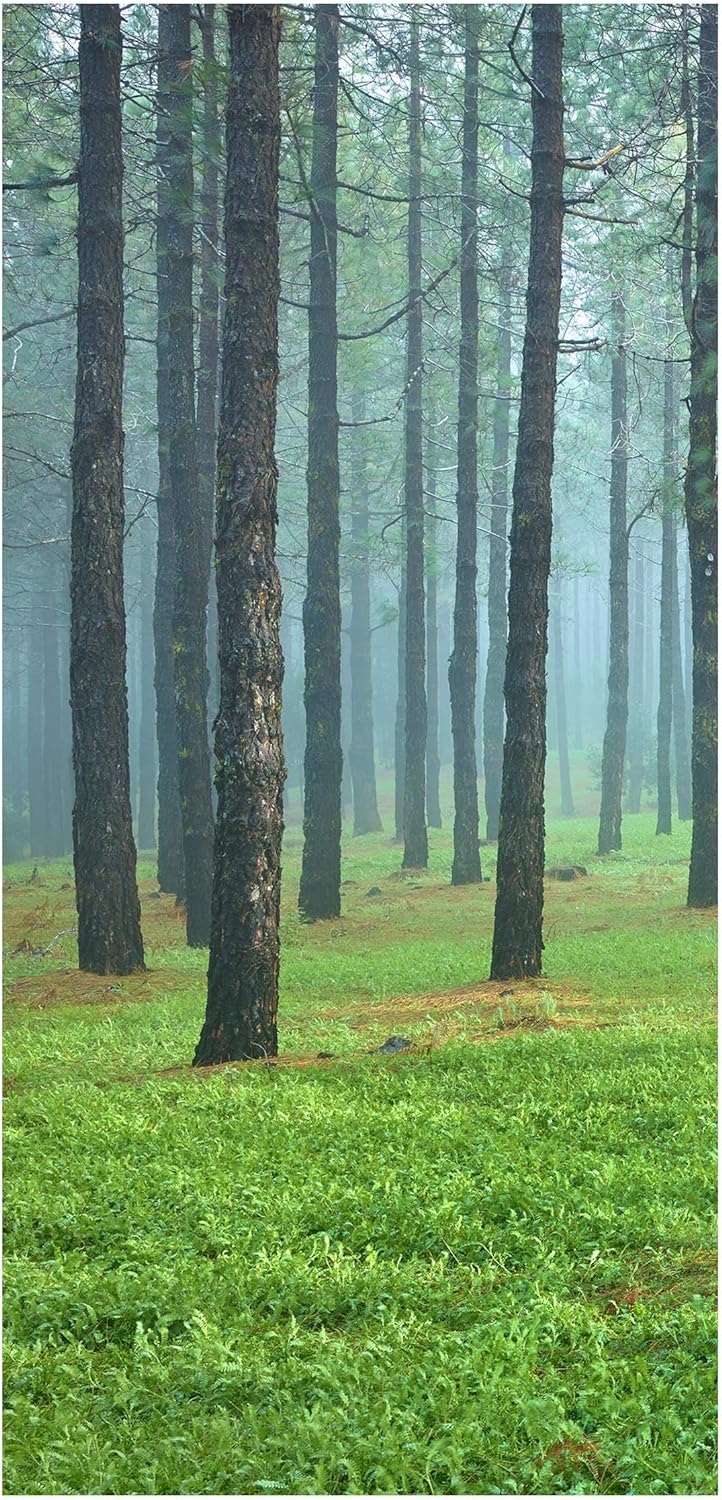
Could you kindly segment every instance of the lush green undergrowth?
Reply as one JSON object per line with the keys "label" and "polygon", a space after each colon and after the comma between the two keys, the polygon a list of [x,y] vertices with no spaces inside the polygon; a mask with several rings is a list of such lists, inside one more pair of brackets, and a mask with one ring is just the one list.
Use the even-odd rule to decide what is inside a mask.
{"label": "lush green undergrowth", "polygon": [[[346,843],[342,921],[301,927],[294,914],[300,836],[291,826],[286,846],[280,1067],[230,1067],[199,1076],[187,1067],[201,1022],[206,955],[185,950],[178,914],[152,894],[152,864],[141,865],[148,974],[121,981],[76,975],[69,866],[6,868],[6,1493],[710,1493],[714,1492],[714,930],[712,916],[684,910],[689,828],[655,840],[653,816],[625,819],[623,855],[596,860],[593,818],[551,824],[547,861],[586,864],[587,879],[548,886],[545,981],[532,985],[487,985],[494,885],[451,891],[448,832],[434,833],[429,873],[399,880],[399,849],[381,836]],[[368,1056],[368,1049],[395,1031],[414,1039],[415,1051],[398,1057]]]}

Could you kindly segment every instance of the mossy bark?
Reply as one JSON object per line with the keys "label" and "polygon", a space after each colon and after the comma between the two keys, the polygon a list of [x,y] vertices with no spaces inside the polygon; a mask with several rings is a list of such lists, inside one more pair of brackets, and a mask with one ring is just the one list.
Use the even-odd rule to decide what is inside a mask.
{"label": "mossy bark", "polygon": [[274,455],[278,361],[278,167],[280,143],[279,47],[280,13],[277,6],[230,6],[226,198],[225,202],[226,294],[216,508],[220,678],[221,697],[215,736],[218,802],[214,850],[212,922],[206,1017],[194,1059],[196,1065],[272,1056],[277,1052],[279,919],[284,770],[281,725],[282,659],[280,637],[281,586],[275,558],[277,473]]}
{"label": "mossy bark", "polygon": [[535,5],[532,9],[532,147],[531,230],[519,421],[514,480],[510,556],[509,627],[505,684],[506,718],[491,978],[500,979],[534,976],[541,972],[543,943],[544,803],[547,625],[552,523],[551,483],[554,457],[554,417],[562,266],[561,255],[564,208],[563,185],[564,160],[562,76],[563,29],[561,5]]}
{"label": "mossy bark", "polygon": [[614,345],[611,364],[611,469],[609,523],[610,570],[609,579],[609,663],[607,713],[602,758],[602,777],[598,853],[602,855],[622,848],[622,798],[628,709],[629,643],[628,585],[629,537],[627,526],[628,437],[625,310],[622,293],[615,293],[612,305],[612,318]]}
{"label": "mossy bark", "polygon": [[119,6],[85,5],[80,10],[79,82],[81,135],[78,180],[78,330],[75,417],[71,459],[73,502],[71,537],[71,644],[70,675],[75,793],[73,832],[80,968],[89,972],[125,974],[144,968],[130,802],[123,562],[124,511],[122,410],[124,338],[122,182],[123,178],[120,81],[122,45]]}

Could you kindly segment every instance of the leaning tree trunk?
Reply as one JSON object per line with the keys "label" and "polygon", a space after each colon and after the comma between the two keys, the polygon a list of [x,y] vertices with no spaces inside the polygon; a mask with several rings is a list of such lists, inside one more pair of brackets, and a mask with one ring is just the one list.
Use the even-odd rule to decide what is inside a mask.
{"label": "leaning tree trunk", "polygon": [[560,780],[561,810],[563,816],[573,817],[575,812],[570,775],[563,642],[562,619],[562,583],[560,578],[557,595],[552,608],[553,658],[557,737],[557,746]]}
{"label": "leaning tree trunk", "polygon": [[404,834],[403,868],[425,868],[428,863],[425,778],[427,719],[425,676],[423,443],[422,434],[422,311],[421,288],[422,262],[421,215],[421,100],[418,22],[415,12],[411,16],[409,115],[408,119],[409,165],[408,261],[409,312],[407,322],[407,368],[405,418],[405,529],[406,533],[405,684]]}
{"label": "leaning tree trunk", "polygon": [[[350,628],[350,678],[351,739],[349,756],[353,795],[353,836],[380,831],[382,826],[377,803],[374,738],[371,650],[370,568],[369,561],[369,498],[364,429],[361,425],[356,432],[356,459],[351,518],[352,556],[350,575],[351,603]],[[357,394],[352,398],[352,419],[363,424],[365,413],[363,394]]]}
{"label": "leaning tree trunk", "polygon": [[284,771],[281,726],[282,658],[280,640],[281,587],[275,559],[277,471],[274,456],[278,354],[278,173],[280,129],[278,50],[281,17],[277,6],[229,6],[228,11],[230,55],[225,225],[226,269],[222,396],[218,450],[217,549],[221,702],[216,722],[218,807],[214,851],[212,924],[206,1017],[193,1062],[197,1065],[276,1055],[277,1049],[280,885]]}
{"label": "leaning tree trunk", "polygon": [[150,547],[146,545],[142,549],[140,581],[141,597],[140,603],[141,625],[139,760],[138,844],[141,850],[151,850],[155,844],[155,794],[156,772],[153,673],[153,574]]}
{"label": "leaning tree trunk", "polygon": [[533,976],[541,973],[544,857],[544,804],[547,624],[552,524],[551,484],[554,453],[554,419],[561,283],[561,254],[564,208],[563,185],[564,161],[562,78],[563,29],[561,4],[532,7],[533,43],[531,233],[518,434],[514,480],[510,555],[509,630],[505,684],[506,718],[491,978],[503,979]]}
{"label": "leaning tree trunk", "polygon": [[685,501],[691,568],[693,659],[692,791],[693,799],[693,825],[688,897],[689,907],[707,907],[717,903],[717,508],[715,484],[717,431],[716,392],[717,305],[716,138],[717,98],[717,6],[702,5],[700,36],[696,216],[696,286],[692,314],[689,455],[685,479]]}
{"label": "leaning tree trunk", "polygon": [[478,477],[477,471],[479,326],[478,319],[477,216],[478,178],[478,7],[470,5],[466,10],[465,73],[462,168],[460,283],[460,336],[457,457],[457,534],[454,642],[449,671],[454,767],[454,846],[451,880],[453,886],[481,882],[476,745],[477,605],[476,601]]}
{"label": "leaning tree trunk", "polygon": [[679,632],[676,604],[676,576],[677,528],[675,514],[676,444],[675,439],[676,398],[673,363],[668,358],[664,365],[662,544],[661,574],[659,679],[659,693],[657,719],[657,835],[672,834],[671,747],[673,692],[673,631]]}
{"label": "leaning tree trunk", "polygon": [[492,490],[489,551],[488,616],[488,647],[483,709],[483,728],[486,828],[487,843],[498,840],[504,739],[504,681],[507,629],[506,571],[509,449],[510,443],[511,303],[510,272],[502,266],[500,287],[497,368],[497,397],[494,408],[493,429]]}
{"label": "leaning tree trunk", "polygon": [[173,422],[170,386],[170,351],[169,336],[171,301],[169,259],[172,230],[172,215],[166,171],[169,125],[169,99],[165,81],[167,38],[159,36],[156,161],[157,179],[156,258],[157,320],[157,425],[158,429],[157,554],[153,618],[158,784],[157,878],[161,892],[175,894],[179,902],[185,899],[185,872],[179,782],[179,772],[173,653],[173,605],[176,570],[174,505],[170,475],[170,457]]}
{"label": "leaning tree trunk", "polygon": [[439,703],[437,589],[436,522],[436,477],[434,465],[430,462],[427,467],[428,504],[426,538],[426,674],[427,704],[426,791],[428,826],[439,828],[443,825],[440,804]]}
{"label": "leaning tree trunk", "polygon": [[81,141],[78,176],[78,329],[75,419],[71,458],[73,501],[71,540],[71,653],[70,670],[75,796],[73,830],[80,969],[92,972],[126,974],[144,967],[129,784],[125,614],[123,599],[123,546],[124,524],[122,403],[124,344],[121,101],[120,95],[121,33],[118,5],[83,5],[79,55]]}
{"label": "leaning tree trunk", "polygon": [[339,11],[336,5],[315,6],[316,35],[313,140],[310,187],[311,243],[309,301],[308,498],[307,590],[303,608],[305,667],[306,748],[304,762],[304,839],[298,908],[308,921],[340,916],[342,746],[341,741],[341,651],[339,475],[338,443],[336,271],[337,257],[337,124]]}
{"label": "leaning tree trunk", "polygon": [[629,535],[627,525],[627,477],[628,455],[627,398],[624,300],[617,292],[613,298],[612,315],[616,345],[612,356],[611,379],[611,406],[610,559],[609,592],[609,663],[607,717],[602,759],[602,779],[598,853],[602,855],[621,848],[622,797],[628,708],[629,641],[628,602],[628,577]]}
{"label": "leaning tree trunk", "polygon": [[164,101],[167,130],[161,157],[170,228],[166,248],[168,292],[169,481],[174,513],[176,570],[173,598],[173,652],[180,798],[185,872],[186,933],[189,946],[206,946],[210,940],[213,825],[207,721],[208,676],[206,638],[211,531],[209,514],[202,513],[199,492],[194,377],[193,273],[193,188],[190,6],[179,5],[159,6],[159,93]]}

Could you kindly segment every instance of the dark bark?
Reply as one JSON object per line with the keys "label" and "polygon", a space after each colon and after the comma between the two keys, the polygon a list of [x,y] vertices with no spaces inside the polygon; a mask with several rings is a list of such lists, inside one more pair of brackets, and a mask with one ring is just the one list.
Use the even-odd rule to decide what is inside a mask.
{"label": "dark bark", "polygon": [[559,765],[561,802],[561,815],[573,817],[575,813],[570,773],[563,646],[562,617],[562,584],[559,580],[557,595],[552,607],[552,648],[554,675],[558,759]]}
{"label": "dark bark", "polygon": [[611,463],[609,536],[610,556],[609,592],[609,663],[607,717],[602,756],[602,778],[598,852],[602,855],[622,848],[622,793],[627,731],[629,658],[628,579],[629,537],[627,527],[627,479],[628,457],[627,393],[624,302],[621,294],[615,293],[612,307],[613,335],[615,342],[611,364]]}
{"label": "dark bark", "polygon": [[70,672],[75,792],[73,830],[80,969],[100,973],[129,973],[144,967],[129,787],[125,617],[123,599],[123,546],[124,524],[122,403],[124,343],[121,104],[120,95],[121,36],[119,7],[114,5],[82,5],[79,59],[81,133],[78,187],[78,329],[75,419],[71,458],[73,505],[71,541],[71,647]]}
{"label": "dark bark", "polygon": [[696,286],[692,310],[691,377],[689,408],[689,455],[685,479],[685,501],[691,569],[693,660],[692,790],[693,824],[688,900],[689,907],[707,907],[717,903],[717,506],[715,484],[717,432],[716,391],[717,307],[716,131],[717,109],[717,6],[701,6],[696,207]]}
{"label": "dark bark", "polygon": [[454,756],[454,845],[451,882],[456,885],[481,882],[476,748],[477,604],[476,600],[478,479],[477,468],[479,339],[477,246],[478,152],[478,7],[469,5],[466,10],[464,117],[463,122],[460,278],[460,335],[457,457],[457,537],[453,651],[449,665],[449,678]]}
{"label": "dark bark", "polygon": [[278,6],[229,6],[230,71],[227,120],[227,173],[225,203],[226,293],[216,507],[221,702],[215,728],[218,806],[214,847],[213,906],[206,1018],[193,1062],[198,1065],[277,1054],[280,868],[283,821],[282,798],[284,775],[281,723],[282,660],[280,638],[281,587],[275,559],[277,473],[274,454],[278,360],[278,170],[280,131],[278,56],[280,17]]}
{"label": "dark bark", "polygon": [[492,487],[489,551],[488,618],[488,648],[483,713],[485,800],[487,842],[498,840],[504,739],[504,683],[507,629],[506,570],[508,510],[508,474],[510,439],[511,292],[509,271],[502,267],[499,301],[499,319],[497,353],[497,398],[494,409]]}
{"label": "dark bark", "polygon": [[193,162],[192,155],[190,6],[164,5],[159,7],[159,112],[166,129],[158,150],[168,218],[165,264],[168,283],[169,480],[175,529],[175,580],[173,598],[173,653],[180,799],[185,872],[186,933],[189,946],[206,946],[210,940],[213,827],[207,721],[208,677],[206,635],[211,536],[209,495],[203,512],[199,494],[194,378],[193,294]]}
{"label": "dark bark", "polygon": [[298,908],[309,921],[340,916],[342,750],[341,745],[341,653],[339,475],[338,447],[336,270],[337,266],[337,186],[338,6],[315,7],[316,38],[312,159],[310,184],[311,240],[309,296],[308,499],[307,591],[303,607],[305,666],[306,747],[304,761],[304,840]]}
{"label": "dark bark", "polygon": [[645,623],[645,572],[642,546],[638,545],[635,567],[635,576],[632,605],[630,670],[629,775],[627,802],[627,811],[637,815],[640,811],[644,772],[644,738],[645,720],[644,667]]}
{"label": "dark bark", "polygon": [[198,344],[199,362],[196,391],[198,490],[203,551],[209,570],[209,584],[207,642],[209,677],[208,721],[214,718],[218,698],[217,669],[217,618],[214,572],[211,565],[215,476],[217,397],[219,350],[219,170],[218,74],[215,55],[215,4],[205,4],[200,13],[203,55],[203,169],[201,193],[200,283],[199,334]]}
{"label": "dark bark", "polygon": [[[153,622],[154,640],[154,674],[158,760],[158,882],[161,891],[175,894],[180,902],[185,897],[185,871],[180,800],[178,752],[173,655],[173,606],[176,571],[174,508],[170,474],[170,454],[173,424],[170,384],[170,351],[169,334],[172,291],[169,273],[169,248],[171,237],[171,210],[166,174],[168,127],[168,104],[164,62],[159,62],[159,81],[157,107],[157,206],[156,255],[158,320],[156,349],[157,353],[158,479],[157,506],[158,536]],[[167,47],[167,40],[159,36],[159,46]]]}
{"label": "dark bark", "polygon": [[426,794],[428,826],[441,828],[442,822],[439,794],[440,765],[439,746],[439,698],[436,537],[436,474],[433,464],[427,466],[427,480],[428,502],[426,536],[426,679],[427,701]]}
{"label": "dark bark", "polygon": [[[351,720],[350,767],[353,791],[354,836],[382,830],[382,824],[378,809],[376,786],[371,655],[371,623],[369,545],[369,497],[366,465],[365,428],[360,427],[356,434],[357,447],[351,515],[352,555],[350,574],[351,605],[350,628]],[[355,394],[352,400],[352,419],[358,423],[365,419],[365,406],[363,394]]]}
{"label": "dark bark", "polygon": [[153,660],[153,573],[151,552],[148,545],[144,545],[141,557],[140,592],[141,625],[140,630],[140,692],[139,757],[138,842],[140,850],[152,850],[155,846],[155,816],[156,752],[154,715]]}
{"label": "dark bark", "polygon": [[563,187],[564,158],[562,78],[563,25],[561,5],[535,5],[532,9],[532,75],[536,85],[531,96],[533,122],[530,247],[519,420],[515,468],[510,553],[509,628],[505,682],[506,717],[491,977],[496,979],[532,976],[541,972],[544,856],[544,805],[547,624],[552,522],[551,483],[554,453],[554,419],[561,283],[561,250],[564,210]]}
{"label": "dark bark", "polygon": [[660,618],[659,691],[657,718],[657,835],[671,834],[672,804],[671,781],[671,747],[673,692],[673,632],[679,633],[676,594],[676,568],[677,532],[675,512],[676,450],[676,396],[673,364],[668,358],[664,367],[662,535]]}
{"label": "dark bark", "polygon": [[408,257],[408,283],[410,308],[407,320],[407,369],[405,415],[405,446],[404,503],[406,542],[405,643],[404,681],[405,685],[404,838],[403,868],[426,868],[428,861],[425,773],[427,718],[425,674],[423,441],[422,434],[422,376],[423,344],[421,287],[422,269],[421,208],[421,103],[418,19],[412,11],[410,51],[410,86],[408,116],[409,174]]}
{"label": "dark bark", "polygon": [[42,625],[43,662],[43,775],[47,808],[46,815],[46,854],[52,858],[61,857],[65,851],[64,827],[65,811],[63,802],[64,780],[61,770],[61,750],[59,734],[61,715],[61,707],[57,626],[55,620],[46,614]]}

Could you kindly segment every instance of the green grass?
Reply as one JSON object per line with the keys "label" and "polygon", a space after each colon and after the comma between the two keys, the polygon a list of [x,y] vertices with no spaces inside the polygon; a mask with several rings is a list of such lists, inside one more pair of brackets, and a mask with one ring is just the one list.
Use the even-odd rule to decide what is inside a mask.
{"label": "green grass", "polygon": [[[152,864],[141,866],[149,976],[116,981],[77,977],[67,864],[6,869],[7,1008],[5,1153],[6,1493],[501,1493],[706,1494],[714,1492],[715,935],[712,916],[684,910],[688,827],[656,840],[652,815],[625,819],[623,855],[596,860],[593,818],[550,823],[547,861],[585,863],[588,880],[548,886],[545,980],[533,986],[487,986],[494,885],[451,891],[449,832],[433,833],[429,874],[399,881],[399,849],[382,836],[345,843],[343,918],[306,928],[294,918],[300,835],[292,825],[286,842],[281,1047],[287,1066],[228,1067],[201,1077],[186,1067],[201,1025],[206,954],[186,951],[172,905],[151,899]],[[416,1052],[395,1058],[368,1056],[368,1048],[395,1030],[415,1038]],[[334,1062],[314,1063],[318,1049],[334,1051]]]}

